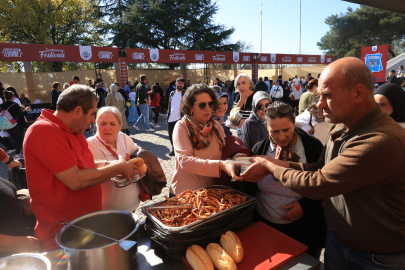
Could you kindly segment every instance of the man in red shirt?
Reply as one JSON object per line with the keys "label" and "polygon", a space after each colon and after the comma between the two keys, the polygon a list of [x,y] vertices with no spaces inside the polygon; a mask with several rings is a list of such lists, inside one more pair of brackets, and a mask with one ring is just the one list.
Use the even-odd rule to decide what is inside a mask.
{"label": "man in red shirt", "polygon": [[101,189],[99,184],[105,181],[109,181],[113,177],[120,174],[125,176],[129,179],[135,176],[139,172],[137,167],[123,159],[117,163],[97,168],[85,138],[82,133],[95,121],[97,98],[94,90],[87,86],[79,85],[72,85],[59,96],[56,111],[43,110],[40,117],[27,131],[24,142],[24,150],[27,180],[30,192],[33,211],[37,218],[37,222],[34,232],[35,236],[41,241],[44,252],[59,248],[55,241],[55,235],[62,227],[58,222],[70,221],[85,214],[101,210]]}

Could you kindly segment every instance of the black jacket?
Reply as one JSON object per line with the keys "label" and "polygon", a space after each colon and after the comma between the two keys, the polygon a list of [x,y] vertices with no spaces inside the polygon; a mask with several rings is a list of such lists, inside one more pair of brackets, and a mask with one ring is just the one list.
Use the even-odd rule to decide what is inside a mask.
{"label": "black jacket", "polygon": [[51,91],[52,101],[52,108],[55,112],[56,110],[56,106],[58,98],[60,94],[60,92],[59,92],[55,89]]}
{"label": "black jacket", "polygon": [[390,77],[388,77],[387,82],[388,83],[393,83],[399,85],[397,86],[401,86],[401,80],[398,79],[396,75]]}
{"label": "black jacket", "polygon": [[9,112],[12,117],[17,120],[17,126],[15,127],[23,128],[27,126],[27,124],[24,116],[26,113],[27,112],[22,112],[20,105],[12,101],[7,101],[0,105],[1,110],[2,109],[7,110],[7,108],[9,108]]}
{"label": "black jacket", "polygon": [[[169,121],[171,110],[171,102],[174,95],[174,94],[177,90],[171,92],[170,93],[168,101],[167,119],[167,121]],[[186,91],[187,90],[183,89],[181,94],[183,98],[184,94]],[[181,117],[183,117],[183,112],[181,112]]]}
{"label": "black jacket", "polygon": [[266,91],[266,92],[268,91],[268,87],[266,83],[262,81],[259,81],[255,86],[254,92],[255,90],[255,92],[258,91]]}
{"label": "black jacket", "polygon": [[[319,248],[324,247],[326,239],[326,232],[327,228],[323,213],[323,209],[321,206],[323,200],[314,200],[304,197],[298,201],[303,210],[304,214],[300,219],[294,222],[297,226],[301,228],[306,232],[299,241],[303,242],[304,244],[319,247]],[[305,155],[308,163],[313,163],[318,161],[323,149],[322,143],[317,139],[307,134],[306,132],[299,128],[294,128],[300,137],[304,146]],[[252,155],[267,155],[270,144],[270,139],[268,135],[265,139],[255,145],[252,150]],[[245,182],[245,192],[256,197],[257,183]]]}

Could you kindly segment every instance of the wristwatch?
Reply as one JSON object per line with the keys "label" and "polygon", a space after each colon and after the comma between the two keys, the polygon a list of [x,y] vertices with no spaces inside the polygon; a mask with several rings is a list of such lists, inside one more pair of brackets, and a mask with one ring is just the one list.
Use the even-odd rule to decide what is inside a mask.
{"label": "wristwatch", "polygon": [[3,164],[9,165],[10,163],[14,161],[14,159],[13,158],[9,156],[9,161],[8,161]]}

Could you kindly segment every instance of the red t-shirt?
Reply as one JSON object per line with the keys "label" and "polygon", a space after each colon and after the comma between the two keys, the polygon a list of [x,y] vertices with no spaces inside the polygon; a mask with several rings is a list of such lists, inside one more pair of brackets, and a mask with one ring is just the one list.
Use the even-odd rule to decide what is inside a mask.
{"label": "red t-shirt", "polygon": [[73,130],[69,129],[63,122],[53,115],[53,111],[44,109],[40,117],[26,132],[23,149],[25,158],[27,181],[31,198],[31,203],[33,211],[36,216],[37,220],[36,226],[34,232],[35,236],[41,241],[44,251],[48,251],[60,248],[55,241],[55,235],[63,226],[56,223],[57,222],[64,223],[64,219],[71,221],[76,218],[89,213],[101,210],[101,187],[98,185],[74,191],[70,189],[54,175],[59,173],[76,165],[81,170],[95,167],[93,156],[88,147],[87,142],[83,134],[75,134]]}

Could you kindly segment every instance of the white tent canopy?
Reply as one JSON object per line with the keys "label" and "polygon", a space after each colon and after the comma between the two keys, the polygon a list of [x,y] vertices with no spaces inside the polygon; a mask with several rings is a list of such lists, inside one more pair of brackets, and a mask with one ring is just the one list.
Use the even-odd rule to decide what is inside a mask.
{"label": "white tent canopy", "polygon": [[390,70],[398,70],[398,69],[400,65],[404,65],[405,68],[405,53],[403,53],[392,59],[387,62],[386,73],[386,77],[387,77]]}

